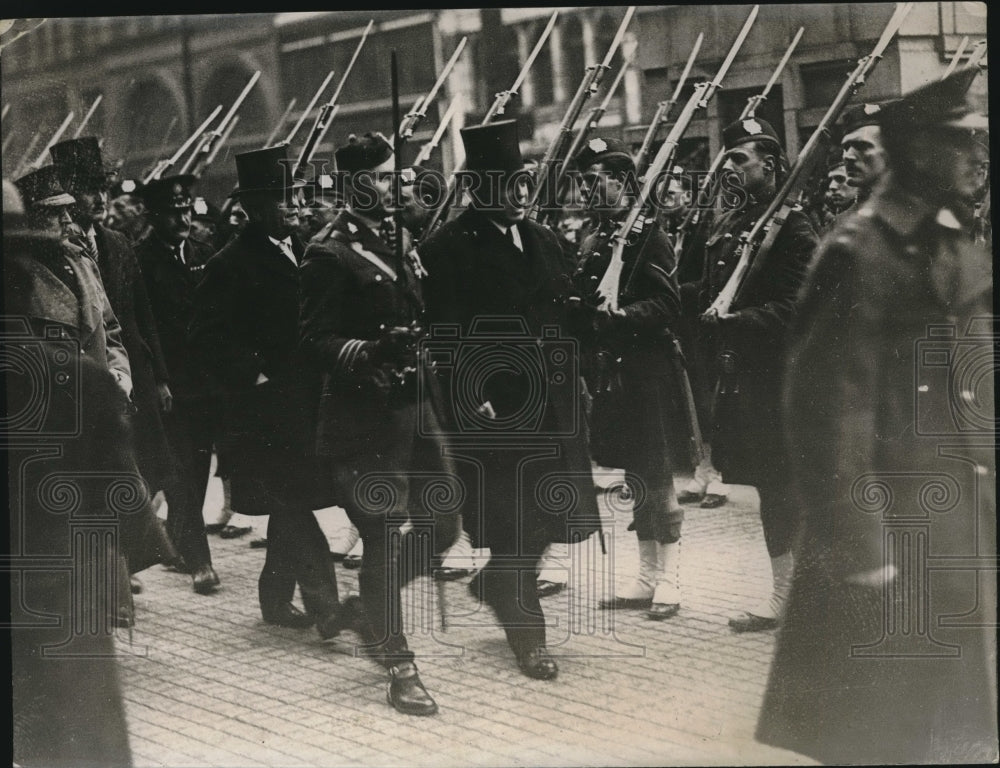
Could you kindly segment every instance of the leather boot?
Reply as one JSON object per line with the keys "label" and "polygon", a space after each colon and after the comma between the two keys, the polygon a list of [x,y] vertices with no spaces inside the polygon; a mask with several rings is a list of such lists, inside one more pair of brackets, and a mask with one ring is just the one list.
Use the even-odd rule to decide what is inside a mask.
{"label": "leather boot", "polygon": [[601,609],[641,608],[650,607],[654,593],[660,568],[657,546],[657,542],[653,540],[638,540],[639,556],[639,574],[610,600],[603,600],[598,604]]}
{"label": "leather boot", "polygon": [[789,552],[771,559],[773,589],[768,599],[751,609],[729,620],[729,626],[735,631],[740,632],[768,630],[777,627],[784,614],[785,605],[790,591],[794,566],[793,555]]}
{"label": "leather boot", "polygon": [[419,677],[416,665],[411,660],[393,666],[389,668],[390,680],[387,687],[387,700],[396,710],[404,714],[423,716],[432,715],[438,712],[438,706],[424,687]]}

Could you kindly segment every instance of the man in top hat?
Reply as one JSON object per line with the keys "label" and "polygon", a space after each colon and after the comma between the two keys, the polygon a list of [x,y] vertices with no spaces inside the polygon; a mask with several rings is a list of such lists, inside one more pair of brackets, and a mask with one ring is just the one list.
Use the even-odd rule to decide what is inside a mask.
{"label": "man in top hat", "polygon": [[[990,254],[967,239],[958,212],[974,194],[978,162],[973,131],[987,128],[987,118],[975,113],[966,93],[976,71],[967,69],[915,90],[879,115],[888,171],[884,184],[823,242],[805,284],[785,376],[785,410],[804,524],[791,601],[779,640],[756,736],[764,742],[805,754],[825,764],[973,763],[995,761],[997,753],[996,612],[995,335]],[[928,572],[939,559],[953,565]]]}
{"label": "man in top hat", "polygon": [[77,202],[61,185],[57,167],[49,165],[14,181],[26,208],[25,223],[32,236],[23,243],[24,248],[4,255],[5,313],[27,317],[34,334],[42,338],[50,338],[49,328],[56,328],[56,338],[77,340],[84,355],[96,360],[114,376],[123,395],[123,401],[132,397],[132,375],[128,353],[122,341],[122,329],[107,296],[96,262],[84,255],[84,249],[68,240],[66,232],[76,232],[69,209]]}
{"label": "man in top hat", "polygon": [[171,401],[163,416],[168,441],[175,460],[176,478],[165,491],[168,508],[168,529],[181,556],[180,569],[192,573],[194,591],[203,594],[211,593],[219,584],[204,528],[203,507],[210,471],[213,437],[219,403],[205,371],[195,358],[188,337],[188,328],[193,312],[194,293],[212,251],[210,247],[190,237],[193,198],[189,189],[196,179],[188,174],[153,180],[140,189],[152,231],[135,248],[145,281],[170,379]]}
{"label": "man in top hat", "polygon": [[[458,457],[466,490],[463,518],[475,546],[490,548],[491,558],[469,587],[494,610],[523,673],[535,679],[553,679],[559,669],[547,649],[545,620],[538,597],[536,571],[540,557],[550,543],[583,541],[600,528],[578,388],[579,360],[575,343],[567,334],[568,314],[565,304],[573,289],[570,273],[576,265],[566,258],[554,233],[526,219],[528,188],[514,120],[462,129],[472,205],[423,244],[419,252],[428,273],[423,285],[432,338],[441,338],[451,357],[445,381],[453,393],[448,424],[452,455]],[[549,492],[556,478],[575,503],[558,507]]]}
{"label": "man in top hat", "polygon": [[881,138],[880,113],[884,105],[868,103],[853,106],[846,110],[842,121],[843,127],[843,135],[841,141],[842,157],[847,175],[847,183],[858,190],[856,197],[856,206],[866,201],[886,171],[886,162],[885,153]]}
{"label": "man in top hat", "polygon": [[106,228],[103,223],[107,213],[107,187],[108,175],[97,139],[93,137],[71,139],[56,144],[49,150],[63,185],[77,200],[69,212],[83,233],[84,241],[97,263],[108,298],[122,328],[122,339],[129,356],[134,387],[136,460],[152,493],[164,489],[171,472],[171,458],[160,413],[169,409],[172,399],[167,368],[144,280],[132,246],[124,235]]}
{"label": "man in top hat", "polygon": [[323,241],[310,243],[301,268],[300,343],[324,377],[319,404],[317,446],[333,482],[338,501],[360,533],[364,549],[359,578],[362,611],[352,626],[361,632],[369,655],[389,671],[388,701],[400,712],[415,715],[434,715],[438,705],[423,686],[402,628],[400,586],[430,568],[429,559],[454,543],[460,523],[454,500],[460,496],[438,427],[441,408],[431,379],[418,380],[429,373],[418,366],[416,352],[423,307],[414,262],[404,254],[402,260],[382,236],[382,223],[388,214],[385,202],[392,179],[392,148],[380,134],[353,136],[335,152],[338,168],[344,175],[345,206]]}
{"label": "man in top hat", "polygon": [[780,382],[788,325],[793,315],[799,289],[816,244],[816,236],[805,213],[793,210],[773,245],[744,284],[727,314],[703,315],[727,283],[740,257],[739,235],[752,228],[770,204],[787,171],[786,157],[773,127],[761,118],[749,118],[727,126],[723,135],[726,154],[722,172],[734,174],[732,208],[718,218],[705,246],[703,278],[680,286],[686,314],[702,317],[701,352],[710,365],[710,379],[716,394],[710,422],[704,430],[710,437],[713,461],[727,481],[756,486],[759,494],[761,520],[771,565],[772,589],[769,597],[728,623],[736,632],[774,628],[781,617],[790,586],[793,563],[791,551],[799,509],[789,499],[785,446],[777,426],[780,414]]}
{"label": "man in top hat", "polygon": [[[294,233],[297,226],[297,189],[285,178],[286,144],[236,155],[240,201],[249,218],[246,227],[209,261],[195,297],[190,333],[192,350],[219,385],[224,396],[224,440],[233,506],[242,515],[268,515],[267,554],[258,582],[259,605],[265,622],[302,629],[315,623],[322,636],[333,635],[340,608],[334,569],[326,542],[312,511],[328,505],[319,499],[318,473],[313,450],[313,421],[318,394],[315,373],[306,367],[298,352],[299,266],[304,248]],[[296,581],[300,585],[305,613],[292,604]]]}
{"label": "man in top hat", "polygon": [[[654,218],[641,220],[642,229],[623,250],[624,269],[618,288],[618,309],[595,310],[580,332],[586,351],[585,375],[595,404],[591,427],[591,451],[599,464],[624,469],[636,500],[630,529],[635,531],[639,550],[639,571],[634,579],[616,589],[614,597],[601,603],[603,608],[646,608],[649,619],[667,619],[680,609],[680,535],[684,512],[677,499],[668,455],[670,404],[678,390],[670,359],[673,353],[671,330],[680,315],[679,290],[675,274],[676,261],[669,239]],[[612,252],[611,236],[634,202],[635,166],[626,144],[612,137],[594,137],[572,159],[582,176],[582,193],[599,226],[581,245],[581,263],[573,278],[587,308],[594,306],[596,289],[610,264]]]}

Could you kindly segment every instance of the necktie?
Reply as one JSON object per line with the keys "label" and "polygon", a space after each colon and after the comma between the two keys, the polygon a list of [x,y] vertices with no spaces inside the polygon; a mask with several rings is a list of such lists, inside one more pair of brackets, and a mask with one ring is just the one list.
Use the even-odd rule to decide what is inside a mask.
{"label": "necktie", "polygon": [[523,250],[520,243],[515,230],[515,226],[511,224],[507,231],[508,238],[513,246],[517,251],[522,252]]}
{"label": "necktie", "polygon": [[291,243],[290,238],[287,238],[278,242],[278,245],[286,257],[288,257],[297,267],[297,261],[294,254]]}
{"label": "necktie", "polygon": [[87,235],[88,240],[93,257],[96,259],[98,254],[98,250],[95,231],[93,227],[91,227],[88,232]]}

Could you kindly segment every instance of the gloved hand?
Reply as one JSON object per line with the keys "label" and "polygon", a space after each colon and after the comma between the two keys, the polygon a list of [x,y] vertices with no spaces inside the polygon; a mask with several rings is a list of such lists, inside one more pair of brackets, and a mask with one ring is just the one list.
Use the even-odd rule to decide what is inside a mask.
{"label": "gloved hand", "polygon": [[415,368],[417,364],[417,343],[423,330],[418,326],[396,326],[385,331],[381,337],[375,342],[370,354],[372,362],[377,366],[388,364],[400,370],[408,367]]}

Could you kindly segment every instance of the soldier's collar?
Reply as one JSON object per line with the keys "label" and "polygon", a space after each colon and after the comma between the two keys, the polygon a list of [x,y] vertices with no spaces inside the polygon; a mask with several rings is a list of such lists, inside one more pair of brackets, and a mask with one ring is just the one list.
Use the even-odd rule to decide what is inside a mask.
{"label": "soldier's collar", "polygon": [[339,225],[338,228],[348,234],[352,240],[358,240],[365,236],[365,231],[378,237],[378,231],[370,224],[346,207],[341,212],[338,218]]}
{"label": "soldier's collar", "polygon": [[858,216],[865,218],[877,217],[898,234],[904,237],[911,237],[919,226],[928,219],[934,219],[938,213],[939,208],[926,200],[895,185],[890,182],[879,189],[858,210]]}

